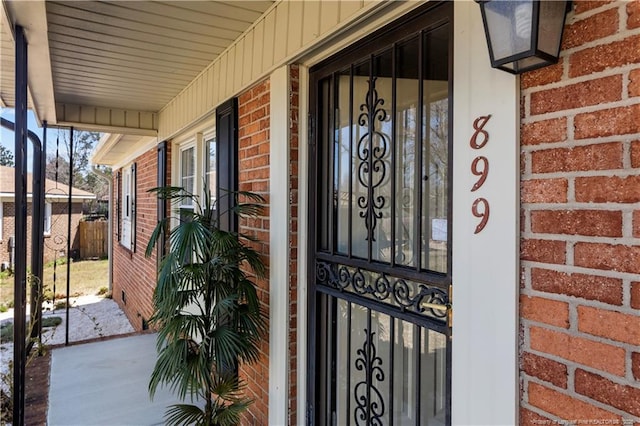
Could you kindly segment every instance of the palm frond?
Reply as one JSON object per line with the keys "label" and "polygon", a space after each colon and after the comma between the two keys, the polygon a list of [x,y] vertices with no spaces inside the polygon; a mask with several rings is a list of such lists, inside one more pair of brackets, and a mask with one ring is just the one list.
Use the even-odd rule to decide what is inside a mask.
{"label": "palm frond", "polygon": [[248,407],[253,401],[247,398],[229,404],[219,408],[216,411],[215,425],[224,426],[233,426],[238,425],[241,421],[241,415]]}
{"label": "palm frond", "polygon": [[[168,252],[160,262],[156,289],[153,296],[154,312],[150,319],[158,329],[157,348],[158,354],[149,384],[149,391],[152,398],[159,386],[166,386],[180,399],[200,399],[205,408],[184,404],[172,406],[167,412],[166,421],[171,424],[234,425],[240,423],[240,415],[252,401],[243,396],[243,384],[235,374],[228,375],[238,364],[256,362],[260,356],[259,345],[267,330],[267,322],[258,297],[255,283],[249,278],[250,274],[262,279],[267,272],[262,257],[252,246],[257,239],[221,229],[219,225],[219,201],[225,197],[233,197],[232,208],[228,213],[239,217],[260,215],[264,200],[261,196],[247,192],[221,191],[214,203],[210,196],[201,199],[177,186],[153,189],[159,198],[181,203],[190,200],[194,210],[180,210],[179,223],[168,232]],[[159,222],[152,234],[146,253],[149,257],[168,228],[169,220]]]}
{"label": "palm frond", "polygon": [[166,234],[168,227],[169,218],[164,218],[158,222],[151,235],[145,251],[145,257],[149,258],[152,255],[154,247],[156,246],[161,236]]}
{"label": "palm frond", "polygon": [[165,414],[164,418],[167,425],[171,426],[176,425],[176,426],[183,425],[196,425],[205,424],[206,420],[204,411],[198,406],[186,404],[177,404],[169,407]]}

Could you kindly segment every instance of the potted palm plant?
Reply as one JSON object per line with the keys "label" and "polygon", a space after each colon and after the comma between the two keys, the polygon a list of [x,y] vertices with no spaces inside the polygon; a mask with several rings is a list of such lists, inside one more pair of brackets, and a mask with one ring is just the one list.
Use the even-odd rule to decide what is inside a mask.
{"label": "potted palm plant", "polygon": [[[160,263],[156,288],[153,296],[154,310],[151,323],[158,331],[157,349],[158,355],[149,384],[149,391],[152,399],[159,385],[168,386],[183,403],[169,407],[165,416],[166,424],[229,425],[239,424],[241,412],[246,410],[252,401],[243,395],[243,383],[238,377],[237,371],[239,364],[256,362],[259,355],[258,346],[266,331],[266,318],[260,307],[255,284],[250,277],[264,277],[265,267],[258,253],[247,244],[253,238],[220,228],[220,214],[211,196],[201,198],[178,187],[153,188],[159,198],[182,204],[188,199],[192,201],[193,209],[180,211],[177,225],[169,230],[169,218],[157,224],[146,250],[146,257],[150,256],[164,233],[168,233],[168,253]],[[241,198],[249,202],[233,203],[232,211],[222,213],[240,216],[255,216],[260,210],[263,199],[258,195],[243,192],[225,194],[230,197]]]}

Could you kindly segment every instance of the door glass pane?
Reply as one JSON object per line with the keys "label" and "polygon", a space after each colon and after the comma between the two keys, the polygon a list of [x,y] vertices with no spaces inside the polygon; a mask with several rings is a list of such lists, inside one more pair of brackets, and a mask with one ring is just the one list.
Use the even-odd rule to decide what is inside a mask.
{"label": "door glass pane", "polygon": [[[325,365],[331,373],[325,382],[328,387],[335,381],[335,394],[329,398],[328,407],[335,405],[335,409],[329,409],[333,425],[347,425],[389,424],[393,417],[393,425],[444,425],[446,408],[446,337],[442,334],[390,316],[372,309],[328,296],[328,300],[336,300],[335,318],[327,320],[327,324],[336,323],[335,362],[328,361]],[[328,339],[326,349],[331,351],[332,339]],[[328,306],[335,306],[330,301]]]}
{"label": "door glass pane", "polygon": [[391,180],[391,158],[392,154],[391,145],[393,132],[392,127],[392,107],[393,103],[392,88],[393,79],[391,69],[393,61],[391,48],[380,55],[373,58],[375,80],[371,86],[369,114],[371,118],[371,153],[371,168],[369,180],[372,187],[371,197],[368,201],[372,210],[370,227],[372,228],[372,259],[385,262],[390,262],[391,242],[391,199],[392,195]]}
{"label": "door glass pane", "polygon": [[342,299],[338,299],[338,307],[337,311],[338,319],[337,333],[336,368],[336,403],[335,424],[340,425],[344,425],[348,424],[349,419],[350,406],[351,384],[349,372],[351,356],[351,341],[350,336],[351,332],[352,308],[352,304]]}
{"label": "door glass pane", "polygon": [[393,411],[394,424],[401,425],[416,424],[416,406],[417,376],[416,372],[415,341],[417,326],[401,320],[397,320],[395,325],[394,352],[394,390],[393,394],[394,398]]}
{"label": "door glass pane", "polygon": [[[195,148],[191,147],[181,151],[181,184],[184,191],[193,194],[195,185]],[[182,205],[193,205],[193,200],[189,199],[182,200]]]}
{"label": "door glass pane", "polygon": [[418,263],[415,255],[417,204],[417,190],[420,184],[420,176],[416,169],[416,163],[418,146],[417,142],[417,119],[419,104],[419,85],[417,61],[417,55],[419,48],[418,37],[399,45],[396,51],[396,97],[397,101],[396,110],[396,175],[395,182],[396,186],[395,209],[396,214],[395,227],[395,262],[401,265],[414,266]]}
{"label": "door glass pane", "polygon": [[350,192],[350,182],[352,174],[351,151],[351,135],[352,129],[351,118],[352,112],[350,108],[351,104],[350,97],[350,70],[348,69],[337,74],[337,80],[335,121],[336,159],[335,165],[336,169],[337,215],[337,251],[342,254],[348,254],[349,234],[349,214],[351,201]]}
{"label": "door glass pane", "polygon": [[447,381],[446,372],[446,336],[431,330],[425,329],[421,329],[420,362],[420,371],[421,391],[420,398],[421,412],[421,425],[444,425],[446,420],[446,385]]}
{"label": "door glass pane", "polygon": [[354,67],[353,88],[353,102],[352,106],[354,113],[353,139],[352,160],[353,167],[352,182],[351,212],[352,230],[352,254],[357,257],[368,258],[368,250],[367,229],[364,218],[361,214],[362,210],[361,206],[365,205],[368,196],[367,179],[367,167],[365,162],[368,150],[368,123],[363,106],[366,102],[370,69],[369,60]]}
{"label": "door glass pane", "polygon": [[423,253],[422,264],[429,270],[446,273],[449,238],[447,230],[448,190],[449,101],[448,68],[448,26],[444,26],[424,35],[424,57],[426,58],[424,71],[423,128],[424,147],[423,152],[423,214],[422,237],[427,246]]}
{"label": "door glass pane", "polygon": [[[319,232],[318,239],[320,251],[328,251],[330,242],[329,235],[331,231],[330,213],[331,213],[332,201],[330,179],[330,156],[331,150],[327,149],[321,149],[318,165],[318,200]],[[318,137],[320,145],[324,147],[329,146],[329,136],[330,111],[331,100],[330,96],[331,82],[328,78],[320,82],[320,104],[321,118],[318,124]]]}
{"label": "door glass pane", "polygon": [[206,146],[208,155],[206,156],[205,173],[205,184],[206,186],[205,191],[210,198],[211,206],[215,206],[217,195],[217,175],[216,166],[217,168],[216,151],[217,146],[215,139],[213,139],[206,142]]}

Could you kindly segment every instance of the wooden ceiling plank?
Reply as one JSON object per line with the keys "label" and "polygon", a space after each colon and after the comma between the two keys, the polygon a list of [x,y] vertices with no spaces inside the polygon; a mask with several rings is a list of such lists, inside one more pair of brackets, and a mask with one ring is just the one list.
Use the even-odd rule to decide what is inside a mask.
{"label": "wooden ceiling plank", "polygon": [[126,78],[128,76],[136,76],[148,80],[161,83],[174,84],[183,87],[193,79],[188,76],[178,76],[157,70],[146,68],[141,69],[128,66],[117,66],[109,64],[98,63],[98,64],[83,60],[78,58],[60,57],[55,54],[51,56],[55,63],[56,70],[81,71],[89,72],[94,75],[101,75],[122,76]]}
{"label": "wooden ceiling plank", "polygon": [[210,36],[214,36],[217,30],[228,30],[236,32],[243,32],[247,27],[247,22],[221,17],[212,17],[215,19],[203,19],[203,14],[189,11],[178,7],[164,7],[160,5],[152,5],[144,11],[140,10],[134,6],[142,2],[92,2],[85,8],[82,2],[74,2],[71,6],[82,8],[92,12],[113,17],[123,17],[134,22],[147,23],[151,21],[156,25],[179,31]]}
{"label": "wooden ceiling plank", "polygon": [[246,10],[251,11],[257,12],[261,14],[265,12],[269,7],[271,7],[274,1],[252,1],[246,0],[240,1],[233,0],[229,1],[219,1],[218,3]]}
{"label": "wooden ceiling plank", "polygon": [[[164,1],[157,3],[182,9],[186,11],[195,12],[201,14],[206,14],[212,17],[220,17],[226,19],[232,19],[244,22],[246,23],[247,27],[260,17],[264,11],[257,11],[239,7],[233,4],[221,2],[184,1],[168,3]],[[270,4],[264,9],[266,10]]]}
{"label": "wooden ceiling plank", "polygon": [[114,35],[98,31],[84,30],[78,28],[61,25],[54,22],[49,22],[49,33],[62,34],[81,39],[95,41],[98,48],[103,48],[113,46],[118,46],[130,48],[134,56],[136,51],[141,53],[148,51],[158,53],[163,53],[190,58],[204,60],[217,56],[218,52],[227,47],[225,46],[209,46],[209,50],[205,51],[192,48],[186,43],[180,44],[176,42],[169,44],[156,42],[149,40],[141,40],[137,38],[123,37],[120,35]]}
{"label": "wooden ceiling plank", "polygon": [[211,47],[220,47],[220,39],[226,46],[242,33],[238,31],[218,30],[215,36],[211,37],[169,29],[161,26],[131,22],[120,18],[114,18],[80,10],[66,8],[59,13],[49,11],[47,16],[50,23],[81,29],[87,31],[94,31],[104,34],[136,40],[142,39],[154,43],[164,45],[183,45],[188,44],[203,52],[208,52]]}
{"label": "wooden ceiling plank", "polygon": [[103,67],[106,69],[130,69],[165,75],[179,76],[192,79],[198,73],[198,69],[186,69],[182,66],[178,69],[171,71],[167,71],[167,64],[162,61],[146,61],[122,59],[104,56],[97,54],[91,54],[86,52],[57,47],[51,49],[51,54],[52,60],[59,61],[78,61]]}
{"label": "wooden ceiling plank", "polygon": [[154,91],[159,93],[163,92],[168,93],[174,93],[182,87],[170,86],[162,86],[150,80],[146,80],[139,78],[133,78],[128,80],[115,78],[104,75],[97,76],[87,72],[83,72],[75,70],[64,70],[54,73],[54,81],[61,84],[66,82],[70,84],[76,84],[80,82],[85,82],[96,85],[102,85],[106,87],[112,86],[114,90],[120,88],[126,91],[147,90],[147,92]]}
{"label": "wooden ceiling plank", "polygon": [[[110,58],[121,59],[127,61],[138,60],[143,61],[149,61],[150,64],[154,64],[167,66],[173,63],[179,64],[182,68],[189,69],[196,73],[207,65],[207,61],[203,59],[180,57],[166,53],[158,52],[142,51],[123,46],[110,45],[110,49],[101,48],[97,48],[98,45],[93,40],[84,40],[61,34],[51,34],[50,32],[49,37],[52,46],[56,46],[66,50],[77,51],[88,54],[94,54],[106,58]],[[137,56],[134,52],[138,52]]]}

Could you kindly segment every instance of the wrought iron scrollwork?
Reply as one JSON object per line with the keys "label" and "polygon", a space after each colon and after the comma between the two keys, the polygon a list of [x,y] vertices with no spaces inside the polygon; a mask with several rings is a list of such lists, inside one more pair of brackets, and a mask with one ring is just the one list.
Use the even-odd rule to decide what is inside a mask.
{"label": "wrought iron scrollwork", "polygon": [[360,112],[358,119],[359,125],[368,129],[359,139],[357,145],[357,153],[359,161],[357,179],[367,190],[367,195],[362,195],[357,198],[357,204],[360,209],[359,216],[365,219],[365,227],[367,231],[366,241],[376,241],[374,232],[377,225],[377,221],[382,218],[382,211],[386,203],[385,196],[375,194],[376,189],[382,185],[385,179],[387,166],[385,159],[389,150],[389,137],[374,126],[376,121],[383,122],[387,120],[388,115],[383,106],[385,102],[379,95],[375,87],[376,77],[372,77],[368,82],[369,86],[366,96],[366,102],[360,105]]}
{"label": "wrought iron scrollwork", "polygon": [[382,425],[382,418],[384,414],[385,408],[384,400],[381,392],[374,384],[374,379],[378,382],[383,382],[385,378],[384,372],[382,366],[383,361],[381,357],[377,355],[376,347],[374,343],[374,333],[365,328],[365,340],[362,347],[357,350],[357,357],[355,361],[355,368],[359,371],[364,371],[366,379],[355,384],[354,393],[356,405],[354,412],[355,425]]}
{"label": "wrought iron scrollwork", "polygon": [[392,277],[385,273],[378,273],[364,270],[355,267],[320,261],[316,261],[316,278],[317,284],[339,290],[354,293],[398,307],[403,311],[407,311],[444,320],[447,314],[446,310],[442,310],[424,307],[425,303],[447,306],[449,302],[448,295],[444,290],[437,287],[400,278]]}

